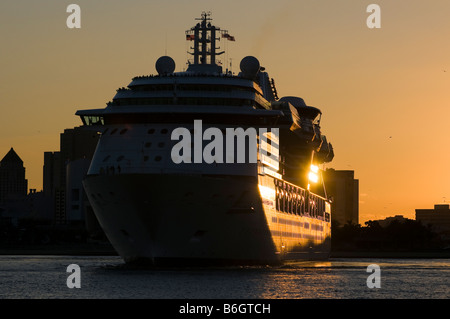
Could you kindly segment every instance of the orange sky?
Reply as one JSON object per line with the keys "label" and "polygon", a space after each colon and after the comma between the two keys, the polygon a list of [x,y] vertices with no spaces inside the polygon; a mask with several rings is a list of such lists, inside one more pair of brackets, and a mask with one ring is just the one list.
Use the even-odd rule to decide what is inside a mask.
{"label": "orange sky", "polygon": [[[447,122],[450,117],[450,18],[450,1],[444,0],[351,1],[317,0],[264,2],[258,1],[225,1],[125,0],[24,1],[2,0],[0,4],[1,71],[0,76],[1,109],[0,126],[0,158],[13,146],[24,161],[30,188],[42,189],[43,152],[59,150],[59,135],[63,130],[81,124],[74,114],[77,109],[105,107],[114,95],[117,88],[128,85],[133,76],[155,73],[154,62],[166,52],[176,60],[178,72],[185,67],[187,45],[183,32],[190,28],[202,11],[211,11],[214,24],[231,32],[237,42],[220,43],[229,52],[223,56],[233,63],[232,70],[237,73],[240,60],[247,55],[255,55],[274,79],[280,97],[287,95],[301,96],[310,105],[318,107],[323,110],[322,131],[335,148],[335,159],[325,167],[354,170],[360,182],[360,222],[401,214],[414,219],[414,208],[432,208],[434,204],[450,200],[450,127]],[[68,29],[66,8],[71,2],[81,6],[81,29]],[[368,29],[366,8],[372,2],[381,6],[381,29]]]}

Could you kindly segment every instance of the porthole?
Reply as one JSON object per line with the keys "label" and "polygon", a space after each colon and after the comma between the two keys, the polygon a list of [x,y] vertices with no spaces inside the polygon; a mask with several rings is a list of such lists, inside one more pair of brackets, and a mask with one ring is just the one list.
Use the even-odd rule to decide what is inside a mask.
{"label": "porthole", "polygon": [[116,128],[112,130],[110,134],[112,135],[116,133],[118,129]]}
{"label": "porthole", "polygon": [[156,163],[157,162],[161,161],[162,157],[160,156],[156,156],[155,159]]}
{"label": "porthole", "polygon": [[149,148],[150,146],[151,148],[152,143],[150,142],[146,142],[145,145],[145,147]]}
{"label": "porthole", "polygon": [[122,135],[126,133],[128,129],[125,128],[120,131],[120,135]]}
{"label": "porthole", "polygon": [[161,130],[161,134],[167,134],[168,130],[165,128]]}
{"label": "porthole", "polygon": [[155,129],[152,128],[148,130],[148,134],[154,134],[155,130]]}
{"label": "porthole", "polygon": [[165,143],[164,142],[160,142],[159,144],[158,142],[158,147],[160,148],[164,147]]}

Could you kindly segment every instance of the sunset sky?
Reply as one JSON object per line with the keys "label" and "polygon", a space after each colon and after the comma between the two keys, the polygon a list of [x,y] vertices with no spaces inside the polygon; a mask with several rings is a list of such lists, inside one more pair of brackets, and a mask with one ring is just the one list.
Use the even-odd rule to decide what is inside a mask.
{"label": "sunset sky", "polygon": [[[220,46],[228,52],[222,57],[232,63],[232,72],[239,72],[239,61],[247,55],[255,55],[276,83],[279,97],[293,95],[303,97],[307,104],[322,109],[322,131],[334,146],[335,160],[325,166],[341,170],[353,170],[360,183],[360,223],[399,214],[415,219],[415,208],[432,208],[435,203],[450,202],[450,0],[374,0],[370,1],[354,0],[241,1],[109,0],[39,0],[1,0],[0,5],[1,40],[0,79],[1,110],[0,123],[0,158],[13,146],[24,162],[30,188],[42,189],[43,152],[59,150],[59,135],[63,130],[82,124],[74,114],[79,109],[106,107],[118,88],[128,85],[133,76],[155,74],[155,60],[167,52],[176,62],[176,71],[182,71],[186,66],[188,43],[183,32],[195,24],[202,11],[211,11],[214,24],[235,36],[236,42],[221,42]],[[76,2],[81,8],[81,29],[68,29],[66,6]],[[366,6],[376,2],[381,8],[381,29],[368,29]]]}

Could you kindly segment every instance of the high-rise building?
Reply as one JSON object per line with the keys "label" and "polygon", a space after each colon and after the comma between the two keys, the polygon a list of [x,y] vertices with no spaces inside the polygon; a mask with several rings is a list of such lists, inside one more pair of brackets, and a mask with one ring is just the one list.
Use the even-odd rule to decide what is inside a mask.
{"label": "high-rise building", "polygon": [[99,136],[97,132],[93,130],[89,130],[84,127],[76,127],[72,129],[65,129],[60,136],[60,152],[44,152],[44,195],[54,197],[54,215],[56,224],[65,224],[69,222],[84,220],[84,211],[82,203],[84,196],[84,192],[81,181],[86,174],[97,144]]}
{"label": "high-rise building", "polygon": [[57,185],[60,185],[61,181],[60,182],[61,160],[61,156],[60,152],[45,152],[44,155],[43,179],[43,191],[45,196],[50,197],[54,196],[54,192]]}
{"label": "high-rise building", "polygon": [[26,197],[28,190],[28,182],[25,176],[25,168],[22,160],[16,153],[12,147],[10,150],[3,158],[0,162],[0,204],[8,200],[20,199]]}
{"label": "high-rise building", "polygon": [[343,225],[348,223],[359,224],[359,180],[354,178],[354,171],[348,170],[340,170],[328,169],[323,172],[324,183],[325,183],[327,195],[332,197],[331,210],[332,221],[338,222],[339,225]]}

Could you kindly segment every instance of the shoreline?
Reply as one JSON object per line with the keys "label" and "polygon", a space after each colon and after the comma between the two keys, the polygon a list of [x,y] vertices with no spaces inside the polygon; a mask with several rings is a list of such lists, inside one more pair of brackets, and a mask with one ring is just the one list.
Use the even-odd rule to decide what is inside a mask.
{"label": "shoreline", "polygon": [[17,256],[30,255],[50,255],[61,256],[65,255],[80,256],[118,256],[117,252],[114,249],[109,243],[86,243],[82,244],[76,243],[78,244],[56,245],[50,245],[20,246],[0,247],[0,256],[11,255]]}
{"label": "shoreline", "polygon": [[[112,246],[108,244],[98,243],[91,244],[88,243],[84,244],[60,245],[46,245],[26,246],[4,247],[0,247],[0,256],[12,255],[13,256],[35,255],[39,256],[46,255],[62,256],[64,255],[81,256],[119,256]],[[443,259],[450,258],[450,250],[446,250],[442,251],[331,251],[329,259],[344,258],[376,258],[409,259]]]}
{"label": "shoreline", "polygon": [[450,251],[387,251],[336,251],[330,253],[330,258],[378,258],[401,259],[445,259],[450,258]]}

